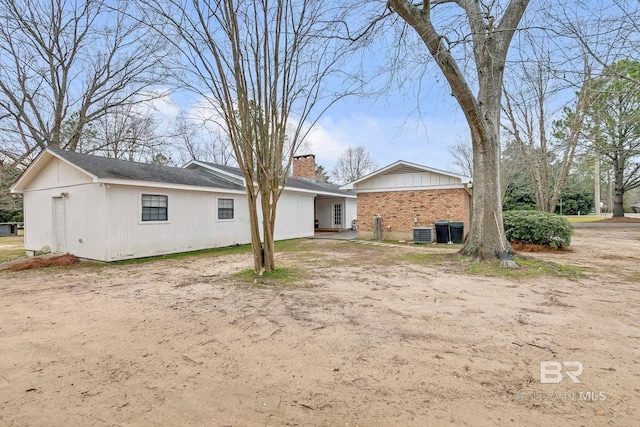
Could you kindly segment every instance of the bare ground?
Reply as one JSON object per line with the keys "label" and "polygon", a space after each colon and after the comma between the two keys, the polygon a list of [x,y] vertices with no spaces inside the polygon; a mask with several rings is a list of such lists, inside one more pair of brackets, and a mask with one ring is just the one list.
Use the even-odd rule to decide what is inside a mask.
{"label": "bare ground", "polygon": [[[431,262],[413,254],[430,254],[444,249],[376,246],[317,240],[298,243],[298,250],[278,253],[278,263],[298,272],[300,279],[287,285],[251,284],[232,274],[250,267],[250,255],[202,256],[127,265],[87,265],[0,274],[0,425],[98,425],[320,426],[483,425],[638,425],[640,396],[640,229],[576,230],[571,252],[534,254],[536,258],[585,268],[581,276],[567,278],[545,275],[510,277],[466,274],[457,263]],[[560,384],[540,384],[540,361],[579,361],[585,366],[578,385],[564,378]]]}

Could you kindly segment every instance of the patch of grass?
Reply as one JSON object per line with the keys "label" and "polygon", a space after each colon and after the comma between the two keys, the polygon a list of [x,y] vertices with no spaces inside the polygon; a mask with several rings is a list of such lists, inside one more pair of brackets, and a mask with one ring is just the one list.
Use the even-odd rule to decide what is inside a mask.
{"label": "patch of grass", "polygon": [[279,286],[293,286],[303,278],[303,272],[297,268],[289,267],[279,267],[270,272],[266,272],[261,276],[256,274],[253,269],[246,269],[234,274],[234,277],[245,283],[252,283],[254,287],[262,288],[262,285]]}
{"label": "patch of grass", "polygon": [[585,269],[577,267],[558,264],[539,260],[531,258],[517,257],[515,260],[520,268],[500,268],[500,260],[492,261],[474,261],[467,257],[457,256],[454,254],[410,253],[397,256],[396,261],[419,265],[445,267],[449,270],[463,274],[496,277],[526,278],[540,276],[570,277],[571,278],[580,277],[585,273]]}
{"label": "patch of grass", "polygon": [[18,259],[23,258],[27,255],[26,254],[24,249],[9,249],[5,250],[0,250],[0,263],[12,261]]}
{"label": "patch of grass", "polygon": [[600,221],[605,219],[607,218],[603,216],[589,215],[582,215],[580,216],[574,215],[570,216],[566,216],[566,218],[570,223],[574,223],[595,222]]}
{"label": "patch of grass", "polygon": [[16,236],[4,236],[0,238],[0,246],[15,245],[23,246],[24,244],[24,236],[20,235]]}
{"label": "patch of grass", "polygon": [[308,239],[291,239],[287,240],[275,241],[274,246],[276,252],[292,252],[309,251],[313,250],[313,242]]}
{"label": "patch of grass", "polygon": [[464,259],[460,261],[463,266],[462,270],[467,274],[497,277],[526,278],[540,276],[551,276],[569,278],[581,277],[584,273],[584,269],[578,267],[570,266],[528,258],[517,257],[515,260],[520,268],[500,268],[500,261],[482,262],[475,262],[469,259]]}
{"label": "patch of grass", "polygon": [[203,256],[214,257],[228,255],[250,253],[251,251],[251,245],[239,245],[227,247],[217,248],[171,254],[140,258],[111,262],[112,265],[121,265],[138,264],[156,261],[158,260],[179,259],[190,257],[205,257]]}
{"label": "patch of grass", "polygon": [[403,254],[396,257],[396,260],[401,262],[403,261],[414,264],[427,265],[439,265],[447,262],[447,254],[421,253],[410,253],[406,254]]}

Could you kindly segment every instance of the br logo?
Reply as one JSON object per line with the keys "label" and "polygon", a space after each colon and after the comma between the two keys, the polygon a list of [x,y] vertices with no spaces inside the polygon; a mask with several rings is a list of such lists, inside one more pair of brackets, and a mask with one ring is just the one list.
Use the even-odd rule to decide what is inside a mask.
{"label": "br logo", "polygon": [[574,383],[578,384],[581,382],[578,378],[583,372],[584,368],[582,362],[572,361],[567,361],[563,362],[555,361],[542,361],[540,364],[540,383],[545,384],[557,384],[561,382],[563,378],[563,372]]}

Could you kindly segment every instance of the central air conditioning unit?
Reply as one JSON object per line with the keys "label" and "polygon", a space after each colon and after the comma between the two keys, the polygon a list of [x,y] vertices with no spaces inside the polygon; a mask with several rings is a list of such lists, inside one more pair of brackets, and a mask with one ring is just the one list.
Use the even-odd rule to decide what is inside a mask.
{"label": "central air conditioning unit", "polygon": [[413,242],[421,244],[429,244],[433,243],[433,227],[414,227],[413,230]]}

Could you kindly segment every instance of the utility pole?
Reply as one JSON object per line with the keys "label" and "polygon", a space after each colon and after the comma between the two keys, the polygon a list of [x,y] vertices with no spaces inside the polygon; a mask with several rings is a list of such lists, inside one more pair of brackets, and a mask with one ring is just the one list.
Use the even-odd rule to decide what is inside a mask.
{"label": "utility pole", "polygon": [[601,215],[600,196],[601,198],[600,191],[600,160],[596,155],[595,159],[594,172],[594,201],[595,215]]}
{"label": "utility pole", "polygon": [[607,170],[608,190],[608,212],[611,213],[613,208],[613,191],[612,186],[610,169],[608,170]]}

